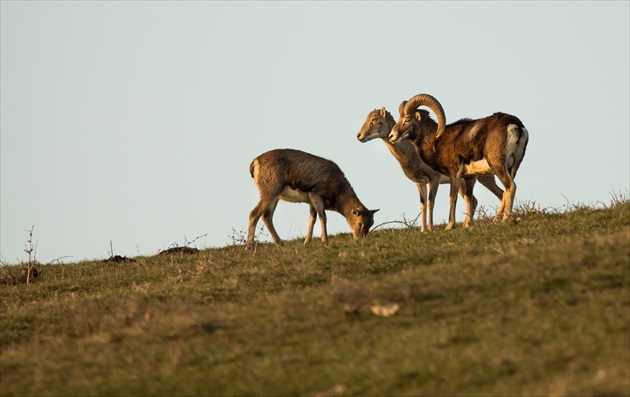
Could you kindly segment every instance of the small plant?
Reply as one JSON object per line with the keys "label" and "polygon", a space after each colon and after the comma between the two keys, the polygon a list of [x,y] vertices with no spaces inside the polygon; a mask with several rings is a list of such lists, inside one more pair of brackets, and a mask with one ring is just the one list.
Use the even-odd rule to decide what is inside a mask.
{"label": "small plant", "polygon": [[134,259],[119,255],[115,255],[114,252],[112,240],[110,240],[110,249],[108,253],[109,255],[108,259],[103,260],[103,262],[113,262],[117,263],[124,262],[132,262],[136,261]]}
{"label": "small plant", "polygon": [[496,208],[489,208],[484,205],[479,205],[476,210],[475,216],[474,217],[474,221],[477,222],[491,222],[493,219],[496,212]]}
{"label": "small plant", "polygon": [[[247,245],[247,231],[243,229],[238,231],[232,227],[232,234],[227,236],[231,240],[231,244],[233,247],[238,246]],[[260,240],[262,236],[268,236],[264,232],[263,226],[261,226],[258,232],[254,234],[254,239],[253,243],[254,249],[260,244]]]}
{"label": "small plant", "polygon": [[114,253],[112,240],[110,240],[110,249],[108,253],[109,254],[109,258],[113,258],[114,257]]}
{"label": "small plant", "polygon": [[36,261],[36,250],[37,242],[34,247],[33,242],[33,238],[34,224],[31,228],[26,230],[29,236],[26,243],[24,250],[28,254],[28,259],[27,266],[25,270],[25,279],[26,285],[38,278],[38,272],[35,266],[37,262]]}
{"label": "small plant", "polygon": [[[564,211],[562,212],[575,212],[579,211],[592,210],[597,208],[597,203],[594,204],[590,203],[579,202],[575,203],[571,203],[569,199],[563,194],[562,193],[562,197],[566,200],[566,204],[564,206]],[[603,203],[599,202],[597,202],[601,205]]]}
{"label": "small plant", "polygon": [[196,248],[188,247],[192,244],[199,239],[207,236],[209,234],[205,234],[194,238],[190,243],[184,235],[184,245],[180,245],[176,243],[171,244],[167,249],[159,252],[160,255],[175,254],[173,253],[191,254],[200,251]]}
{"label": "small plant", "polygon": [[39,273],[36,267],[39,264],[36,259],[37,243],[33,242],[34,225],[30,229],[24,230],[29,234],[24,249],[28,258],[25,267],[22,268],[22,272],[17,275],[13,274],[7,269],[3,269],[0,272],[0,284],[11,285],[22,284],[24,283],[29,284],[38,279]]}
{"label": "small plant", "polygon": [[529,215],[544,214],[548,213],[548,209],[542,208],[534,201],[524,201],[526,202],[521,202],[516,205],[514,209],[513,214],[516,218],[524,217]]}
{"label": "small plant", "polygon": [[625,193],[619,192],[614,192],[614,191],[610,193],[612,197],[611,200],[610,207],[613,208],[627,203],[630,201],[630,197],[627,189]]}

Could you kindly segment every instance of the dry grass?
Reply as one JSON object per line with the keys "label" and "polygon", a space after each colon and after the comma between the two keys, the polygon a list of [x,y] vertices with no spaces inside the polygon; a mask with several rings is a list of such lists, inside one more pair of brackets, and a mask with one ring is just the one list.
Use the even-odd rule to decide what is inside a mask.
{"label": "dry grass", "polygon": [[[494,224],[482,218],[473,229],[422,234],[416,229],[379,229],[359,244],[345,234],[332,236],[328,248],[317,243],[305,248],[298,239],[282,250],[261,243],[253,254],[238,245],[196,253],[134,258],[135,262],[87,262],[42,266],[36,283],[0,286],[0,395],[522,395],[630,396],[630,203],[625,198],[605,208],[583,207],[567,212],[541,210],[532,205],[522,206],[513,223]],[[372,315],[370,306],[396,303],[400,309],[388,318]]]}

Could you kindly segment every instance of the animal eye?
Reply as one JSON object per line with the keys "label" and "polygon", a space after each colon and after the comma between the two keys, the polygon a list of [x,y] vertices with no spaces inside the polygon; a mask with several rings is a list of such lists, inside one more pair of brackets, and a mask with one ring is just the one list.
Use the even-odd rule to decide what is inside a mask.
{"label": "animal eye", "polygon": [[378,122],[377,121],[376,119],[372,119],[371,122],[372,125],[374,125]]}

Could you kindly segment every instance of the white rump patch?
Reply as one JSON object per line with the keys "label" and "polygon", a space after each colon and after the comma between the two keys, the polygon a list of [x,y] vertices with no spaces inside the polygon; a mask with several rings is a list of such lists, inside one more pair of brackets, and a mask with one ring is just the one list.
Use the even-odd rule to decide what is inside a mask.
{"label": "white rump patch", "polygon": [[525,143],[527,142],[527,133],[525,129],[524,135],[519,144],[519,129],[517,125],[511,124],[507,126],[507,133],[506,156],[506,165],[509,169],[515,162],[517,158],[521,158],[523,155]]}
{"label": "white rump patch", "polygon": [[289,186],[285,186],[281,194],[280,195],[280,199],[290,202],[297,203],[311,203],[308,193],[295,189],[290,188]]}

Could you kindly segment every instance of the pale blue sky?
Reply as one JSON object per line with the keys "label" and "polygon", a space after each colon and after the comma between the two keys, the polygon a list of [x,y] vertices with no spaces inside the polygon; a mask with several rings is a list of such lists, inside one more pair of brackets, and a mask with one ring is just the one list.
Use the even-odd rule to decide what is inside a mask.
{"label": "pale blue sky", "polygon": [[[406,178],[382,142],[359,143],[355,136],[370,110],[384,106],[396,115],[399,102],[424,91],[440,99],[449,123],[463,117],[481,118],[497,111],[516,114],[531,133],[527,153],[516,180],[518,201],[534,201],[544,207],[562,207],[568,203],[609,203],[613,192],[628,193],[630,160],[629,91],[629,2],[25,2],[1,1],[1,128],[0,259],[11,264],[25,259],[26,230],[34,224],[38,259],[43,262],[69,255],[68,261],[107,258],[111,239],[116,255],[147,255],[208,233],[193,246],[200,248],[230,245],[232,232],[246,229],[248,214],[259,198],[247,168],[253,158],[268,149],[292,147],[331,159],[341,166],[361,200],[368,208],[380,208],[375,223],[416,217],[420,206],[415,185]],[[275,215],[278,232],[285,239],[303,237],[309,212],[305,204],[281,203]],[[438,194],[435,217],[440,224],[448,217],[448,188],[443,184]],[[329,214],[329,233],[350,232],[341,214]],[[475,193],[483,206],[496,209],[498,201],[478,183]],[[457,217],[462,222],[464,206],[460,200]]]}

